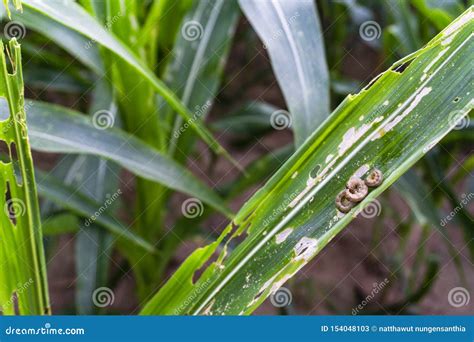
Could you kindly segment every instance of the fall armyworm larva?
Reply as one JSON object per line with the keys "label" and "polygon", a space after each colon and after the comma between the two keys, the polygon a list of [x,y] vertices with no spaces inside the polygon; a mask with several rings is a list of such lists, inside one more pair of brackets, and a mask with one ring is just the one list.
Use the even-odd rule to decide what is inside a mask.
{"label": "fall armyworm larva", "polygon": [[364,181],[361,179],[357,177],[351,177],[347,183],[346,185],[347,191],[347,198],[352,202],[359,202],[363,200],[366,196],[368,193],[368,188]]}
{"label": "fall armyworm larva", "polygon": [[369,174],[365,180],[365,184],[370,187],[376,187],[380,185],[383,181],[383,175],[381,171],[377,169],[373,169]]}
{"label": "fall armyworm larva", "polygon": [[345,189],[338,194],[335,201],[337,209],[342,212],[345,213],[349,212],[354,206],[356,204],[347,198],[347,189]]}

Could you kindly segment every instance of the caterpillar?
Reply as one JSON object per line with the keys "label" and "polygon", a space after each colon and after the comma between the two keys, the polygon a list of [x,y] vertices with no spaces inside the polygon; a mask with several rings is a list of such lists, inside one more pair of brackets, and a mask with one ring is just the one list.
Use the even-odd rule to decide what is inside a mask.
{"label": "caterpillar", "polygon": [[351,201],[347,198],[347,193],[346,189],[337,194],[336,201],[335,201],[337,209],[343,213],[346,213],[350,211],[355,205],[355,203]]}
{"label": "caterpillar", "polygon": [[368,188],[364,181],[361,179],[357,177],[351,177],[347,183],[346,185],[347,191],[346,197],[352,202],[359,202],[361,201],[367,196],[368,192]]}
{"label": "caterpillar", "polygon": [[380,185],[383,181],[383,175],[381,171],[377,169],[373,169],[366,178],[365,180],[365,184],[369,187],[376,187]]}
{"label": "caterpillar", "polygon": [[367,195],[369,191],[369,187],[373,188],[379,186],[383,181],[383,175],[381,171],[377,169],[372,169],[364,181],[358,177],[351,177],[346,184],[346,189],[342,190],[337,196],[335,201],[336,207],[340,212],[345,213],[349,212],[356,204],[364,199]]}

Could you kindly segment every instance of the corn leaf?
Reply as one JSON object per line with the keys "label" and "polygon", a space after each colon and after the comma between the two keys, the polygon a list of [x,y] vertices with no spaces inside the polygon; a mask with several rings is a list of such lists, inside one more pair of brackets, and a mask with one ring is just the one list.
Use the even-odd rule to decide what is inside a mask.
{"label": "corn leaf", "polygon": [[[93,46],[97,43],[109,50],[126,62],[143,76],[143,79],[150,83],[153,87],[174,110],[183,117],[196,132],[208,145],[214,152],[225,157],[239,167],[238,163],[225,151],[203,124],[201,121],[193,120],[193,115],[183,104],[179,99],[161,80],[157,78],[149,68],[136,57],[132,51],[118,40],[109,32],[103,27],[79,5],[72,1],[56,1],[52,2],[37,0],[23,0],[22,5],[26,8],[32,9],[39,15],[47,17],[60,24],[73,30],[90,39]],[[123,14],[117,13],[117,17]]]}
{"label": "corn leaf", "polygon": [[[144,308],[141,314],[249,314],[313,258],[353,219],[448,133],[474,107],[471,58],[474,52],[473,31],[473,9],[472,7],[423,48],[401,60],[374,80],[358,94],[349,96],[274,175],[244,206],[216,243],[195,251]],[[372,188],[364,199],[345,214],[336,209],[335,200],[351,176],[363,177],[374,168],[381,170],[384,180],[378,187]],[[209,259],[216,249],[219,241],[226,241],[226,247],[232,237],[245,235],[245,239],[231,252],[227,246],[212,264]],[[192,282],[196,272],[208,264],[196,282]]]}
{"label": "corn leaf", "polygon": [[[100,208],[105,204],[89,198],[82,192],[72,187],[62,184],[45,173],[40,171],[36,171],[37,175],[37,182],[39,194],[61,206],[69,209],[87,218],[95,218],[89,223],[94,223],[100,226],[122,238],[126,239],[149,252],[153,252],[155,250],[153,246],[132,231],[128,230],[126,226],[105,210]],[[96,214],[100,211],[100,214]]]}
{"label": "corn leaf", "polygon": [[98,74],[103,73],[103,68],[97,48],[90,40],[75,31],[56,22],[45,16],[40,15],[30,8],[26,7],[21,13],[17,12],[12,12],[12,20],[23,23],[27,28],[40,33],[53,41],[72,55],[85,65]]}
{"label": "corn leaf", "polygon": [[3,118],[0,122],[0,142],[9,151],[7,161],[0,161],[0,192],[1,196],[0,205],[0,310],[4,314],[41,315],[50,313],[48,289],[39,210],[32,158],[27,134],[26,117],[24,107],[24,95],[20,47],[14,38],[9,45],[9,67],[13,68],[12,72],[7,71],[7,63],[3,43],[0,43],[0,96],[6,101],[7,105],[1,109]]}
{"label": "corn leaf", "polygon": [[292,117],[292,124],[295,134],[295,146],[300,146],[305,140],[329,115],[329,75],[326,62],[323,39],[315,2],[311,0],[288,1],[282,0],[262,1],[254,0],[238,0],[244,13],[260,37],[267,49],[271,59],[273,69]]}
{"label": "corn leaf", "polygon": [[[177,36],[173,51],[173,56],[166,70],[164,78],[166,83],[175,93],[187,107],[195,109],[194,116],[196,120],[203,121],[210,109],[217,92],[239,16],[239,9],[236,2],[221,0],[203,0],[195,2],[193,7],[185,17],[181,26],[181,35]],[[168,106],[166,114],[173,130],[169,135],[170,154],[175,152],[177,145],[180,152],[175,157],[182,161],[187,154],[194,140],[190,132],[180,131],[184,123],[181,116],[170,115]]]}
{"label": "corn leaf", "polygon": [[[159,152],[145,144],[135,137],[115,128],[110,128],[103,130],[96,128],[90,119],[76,112],[63,107],[37,101],[28,100],[27,113],[29,120],[29,135],[33,148],[40,151],[58,153],[68,153],[91,154],[112,160],[135,174],[147,179],[161,183],[172,189],[184,192],[199,199],[225,214],[231,216],[230,212],[223,204],[221,199],[211,189],[196,178],[185,168]],[[0,102],[0,110],[5,110],[5,104]]]}

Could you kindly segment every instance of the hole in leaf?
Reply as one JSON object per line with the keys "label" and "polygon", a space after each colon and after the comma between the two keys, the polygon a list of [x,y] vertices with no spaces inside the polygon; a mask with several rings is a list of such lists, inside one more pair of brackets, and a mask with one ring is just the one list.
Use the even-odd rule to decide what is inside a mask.
{"label": "hole in leaf", "polygon": [[5,54],[7,58],[5,58],[7,71],[10,75],[12,75],[14,74],[16,70],[13,58],[14,56],[12,55],[10,50],[8,46],[6,44],[4,50],[5,50]]}
{"label": "hole in leaf", "polygon": [[6,182],[6,186],[5,199],[4,206],[5,207],[1,208],[9,218],[12,223],[16,226],[17,222],[16,216],[15,214],[14,201],[11,196],[10,182]]}
{"label": "hole in leaf", "polygon": [[400,74],[404,72],[408,67],[411,63],[413,61],[409,60],[411,61],[408,61],[398,66],[394,69],[392,70],[399,73],[400,73]]}
{"label": "hole in leaf", "polygon": [[460,101],[460,97],[456,97],[453,99],[453,103],[456,103]]}
{"label": "hole in leaf", "polygon": [[12,142],[10,145],[10,157],[13,164],[13,169],[16,179],[18,185],[21,186],[22,184],[22,179],[21,174],[19,171],[19,167],[18,156],[15,142]]}
{"label": "hole in leaf", "polygon": [[[195,284],[198,282],[201,277],[201,276],[205,271],[212,263],[216,262],[220,254],[218,250],[216,250],[208,260],[198,269],[194,272],[192,279],[192,283]],[[203,289],[203,291],[205,290],[207,289]]]}
{"label": "hole in leaf", "polygon": [[317,177],[319,172],[321,168],[321,165],[317,164],[319,165],[316,165],[310,173],[310,177],[312,178],[316,178]]}
{"label": "hole in leaf", "polygon": [[364,90],[368,90],[371,86],[372,88],[373,83],[374,85],[382,75],[383,74],[380,74],[377,76],[369,82],[370,83],[366,85],[363,89]]}
{"label": "hole in leaf", "polygon": [[309,247],[307,246],[303,248],[304,249],[299,250],[296,256],[299,256],[303,254],[307,251]]}
{"label": "hole in leaf", "polygon": [[10,156],[9,150],[8,146],[6,142],[2,140],[0,140],[0,161],[5,162],[3,163],[8,163],[11,161]]}
{"label": "hole in leaf", "polygon": [[[1,107],[0,114],[0,121],[6,121],[10,117],[10,113],[7,100],[3,97],[0,96],[0,109]],[[3,129],[6,131],[7,130],[7,126]]]}

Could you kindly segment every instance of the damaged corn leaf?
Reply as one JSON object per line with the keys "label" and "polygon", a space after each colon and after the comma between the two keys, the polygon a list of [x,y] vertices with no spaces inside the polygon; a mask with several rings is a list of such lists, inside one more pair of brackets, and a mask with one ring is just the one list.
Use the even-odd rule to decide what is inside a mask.
{"label": "damaged corn leaf", "polygon": [[[473,108],[471,56],[474,52],[472,33],[474,29],[473,12],[472,7],[423,48],[398,62],[390,69],[379,76],[357,95],[350,95],[263,187],[244,206],[220,238],[226,245],[212,264],[209,259],[216,252],[217,242],[194,252],[174,275],[144,308],[141,314],[191,314],[196,315],[249,314],[316,255],[354,218],[364,209],[373,205],[375,199],[450,131]],[[336,209],[336,198],[353,175],[372,184],[367,193],[345,214]],[[236,236],[246,237],[235,249],[229,251],[229,241]],[[368,174],[382,174],[382,183],[377,186],[376,178],[367,179]],[[193,282],[196,272],[209,263],[197,281]]]}
{"label": "damaged corn leaf", "polygon": [[2,161],[0,161],[0,190],[1,196],[0,205],[0,311],[5,315],[17,314],[42,315],[50,312],[40,218],[32,159],[27,135],[26,118],[24,107],[24,95],[21,65],[20,47],[14,38],[9,45],[9,50],[5,51],[2,43],[0,43],[1,52],[0,83],[0,97],[8,103],[8,107],[3,109],[7,118],[0,121],[0,142],[2,146]]}

